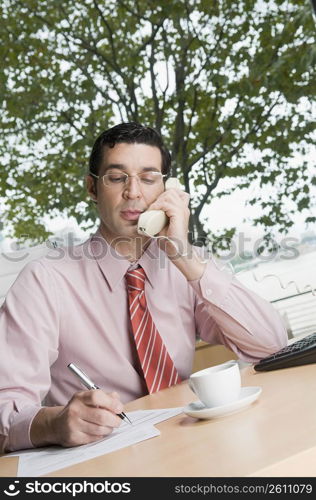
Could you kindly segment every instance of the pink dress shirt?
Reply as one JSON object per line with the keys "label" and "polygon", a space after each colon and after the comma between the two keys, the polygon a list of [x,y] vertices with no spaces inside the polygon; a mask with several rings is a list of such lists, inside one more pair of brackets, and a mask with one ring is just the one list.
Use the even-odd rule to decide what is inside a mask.
{"label": "pink dress shirt", "polygon": [[[26,265],[9,291],[0,310],[0,450],[10,451],[33,447],[29,433],[31,421],[42,406],[65,405],[74,392],[85,389],[67,367],[70,362],[77,364],[99,386],[106,391],[117,391],[123,403],[143,396],[146,392],[130,326],[125,275],[131,263],[114,250],[98,232],[82,244],[74,247],[54,249],[45,256]],[[138,262],[143,268],[148,279],[145,286],[148,307],[182,380],[187,379],[191,373],[197,336],[212,344],[225,344],[243,360],[254,362],[287,345],[287,333],[278,314],[270,304],[247,289],[230,274],[219,270],[210,259],[201,279],[189,282],[153,240]]]}

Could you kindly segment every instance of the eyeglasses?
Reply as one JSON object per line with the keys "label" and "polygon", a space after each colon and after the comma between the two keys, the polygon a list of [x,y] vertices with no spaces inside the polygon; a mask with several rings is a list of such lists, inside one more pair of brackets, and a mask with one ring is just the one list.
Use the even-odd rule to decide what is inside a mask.
{"label": "eyeglasses", "polygon": [[128,179],[133,177],[137,177],[138,181],[143,186],[149,186],[158,185],[166,175],[156,171],[146,171],[132,176],[127,174],[123,172],[115,172],[107,173],[102,176],[95,175],[91,172],[88,174],[98,179],[102,178],[104,186],[108,187],[123,186],[127,185]]}

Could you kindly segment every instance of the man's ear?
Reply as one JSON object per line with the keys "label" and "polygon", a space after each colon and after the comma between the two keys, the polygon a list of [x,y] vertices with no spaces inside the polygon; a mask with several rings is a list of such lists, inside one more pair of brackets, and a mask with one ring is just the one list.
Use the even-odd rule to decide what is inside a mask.
{"label": "man's ear", "polygon": [[94,181],[91,176],[88,175],[86,178],[86,183],[87,191],[89,196],[93,202],[93,203],[97,204],[97,199],[96,186]]}

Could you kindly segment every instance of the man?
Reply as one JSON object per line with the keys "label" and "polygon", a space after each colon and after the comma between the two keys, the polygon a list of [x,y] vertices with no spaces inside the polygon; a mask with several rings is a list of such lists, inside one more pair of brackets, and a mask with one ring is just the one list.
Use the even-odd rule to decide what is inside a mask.
{"label": "man", "polygon": [[[207,342],[225,344],[245,361],[257,361],[287,344],[286,331],[274,309],[269,304],[246,289],[232,276],[219,270],[211,260],[203,260],[187,241],[189,214],[189,195],[178,189],[164,190],[164,180],[170,169],[170,156],[160,137],[153,129],[134,123],[123,123],[102,133],[95,143],[91,154],[87,184],[88,193],[96,204],[100,219],[99,231],[83,244],[69,249],[57,249],[45,257],[27,264],[8,293],[0,315],[0,338],[2,358],[0,372],[1,387],[0,396],[1,413],[0,434],[1,449],[6,451],[52,444],[75,446],[101,439],[122,423],[118,415],[123,411],[123,403],[186,379],[191,372],[197,335]],[[155,240],[137,233],[137,223],[140,213],[148,209],[163,210],[170,221]],[[81,390],[80,384],[67,367],[72,361],[91,377],[100,390]]]}

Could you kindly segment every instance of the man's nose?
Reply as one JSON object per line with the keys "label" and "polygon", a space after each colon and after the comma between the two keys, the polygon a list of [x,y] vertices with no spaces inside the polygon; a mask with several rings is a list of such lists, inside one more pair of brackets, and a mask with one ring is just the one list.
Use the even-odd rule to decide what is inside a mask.
{"label": "man's nose", "polygon": [[141,191],[139,178],[136,176],[129,176],[124,187],[124,196],[133,199],[137,198],[141,196]]}

